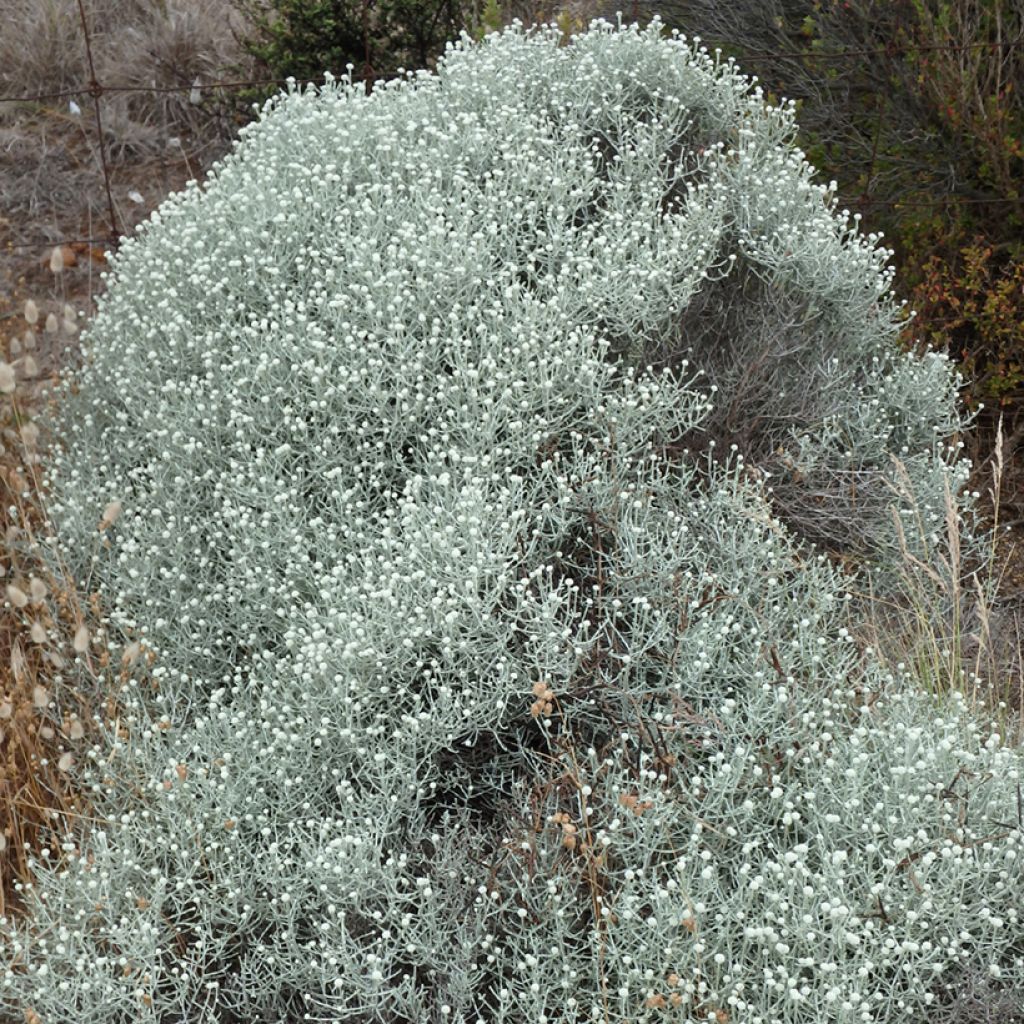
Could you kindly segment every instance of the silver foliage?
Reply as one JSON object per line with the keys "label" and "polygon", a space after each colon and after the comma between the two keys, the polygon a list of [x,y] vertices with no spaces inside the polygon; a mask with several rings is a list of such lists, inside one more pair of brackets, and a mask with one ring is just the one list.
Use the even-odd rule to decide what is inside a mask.
{"label": "silver foliage", "polygon": [[[102,818],[68,833],[63,864],[39,863],[26,919],[4,921],[0,1008],[55,1022],[494,1022],[694,1020],[784,1024],[917,1020],[965,967],[1007,991],[1022,981],[1020,757],[957,705],[940,708],[882,672],[848,632],[846,578],[807,542],[846,539],[854,513],[864,550],[881,565],[898,549],[886,503],[836,504],[836,482],[880,493],[896,454],[933,521],[963,472],[942,440],[958,422],[947,365],[896,355],[886,254],[835,213],[791,143],[792,111],[768,109],[736,69],[678,40],[597,23],[563,48],[556,30],[510,31],[452,49],[438,71],[365,95],[346,81],[277,99],[205,186],[174,196],[120,255],[80,373],[66,384],[53,489],[59,539],[106,598],[112,664],[132,642],[152,653],[115,680],[121,716],[79,760]],[[96,524],[114,499],[122,514],[100,533]]]}

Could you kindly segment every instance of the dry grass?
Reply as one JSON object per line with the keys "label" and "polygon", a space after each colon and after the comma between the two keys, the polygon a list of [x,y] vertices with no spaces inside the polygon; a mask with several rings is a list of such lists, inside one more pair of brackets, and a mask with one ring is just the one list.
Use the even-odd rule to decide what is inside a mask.
{"label": "dry grass", "polygon": [[[192,96],[191,85],[231,78],[233,66],[249,67],[234,36],[242,27],[229,0],[85,0],[97,80],[104,86],[180,88],[172,92],[105,92],[101,98],[104,149],[111,171],[114,212],[118,230],[126,234],[172,189],[197,176],[226,149],[237,127],[238,112],[227,93],[204,89]],[[0,96],[24,96],[78,89],[74,96],[30,102],[0,102],[0,209],[12,240],[48,240],[110,234],[109,213],[99,160],[89,71],[77,0],[5,0],[0,37]]]}
{"label": "dry grass", "polygon": [[[1022,556],[1015,534],[1001,522],[1001,495],[1006,467],[1001,423],[989,464],[991,475],[979,506],[989,535],[983,550],[963,551],[961,528],[952,495],[947,490],[944,529],[933,550],[918,558],[903,545],[903,559],[895,591],[883,598],[873,592],[859,595],[859,611],[865,623],[861,637],[896,675],[904,677],[910,685],[922,685],[939,695],[961,691],[984,719],[998,723],[1003,735],[1024,742],[1024,604],[1017,575]],[[901,500],[913,508],[913,497],[904,477]],[[976,476],[975,487],[986,487]],[[902,537],[902,524],[895,521]]]}
{"label": "dry grass", "polygon": [[90,640],[99,633],[97,600],[84,600],[65,573],[52,571],[40,556],[37,535],[46,526],[39,479],[41,435],[32,415],[38,407],[35,333],[28,324],[17,349],[8,344],[0,368],[0,523],[4,538],[0,572],[3,600],[0,610],[0,915],[17,901],[17,884],[29,880],[28,854],[60,856],[59,836],[69,816],[87,812],[87,804],[73,786],[70,773],[79,751],[88,745],[97,717],[87,695],[64,684],[64,671],[72,659],[83,659],[88,670],[96,671],[90,655]]}

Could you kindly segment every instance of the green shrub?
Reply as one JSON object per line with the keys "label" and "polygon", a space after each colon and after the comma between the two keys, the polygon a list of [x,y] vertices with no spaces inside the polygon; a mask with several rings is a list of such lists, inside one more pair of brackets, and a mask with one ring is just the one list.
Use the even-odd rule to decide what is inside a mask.
{"label": "green shrub", "polygon": [[369,81],[394,77],[402,69],[431,68],[447,42],[457,38],[472,12],[466,0],[378,0],[370,3],[359,0],[233,0],[249,20],[250,28],[243,45],[267,77],[282,79],[293,76],[298,82],[322,81],[325,70],[340,79],[351,69],[355,77]]}
{"label": "green shrub", "polygon": [[[911,293],[917,317],[907,331],[908,340],[917,337],[937,349],[949,350],[955,355],[967,383],[963,398],[970,408],[984,411],[984,421],[991,425],[1004,413],[1010,429],[1007,450],[1016,451],[1024,434],[1024,424],[1020,417],[1024,383],[1024,250],[1013,244],[994,242],[991,234],[967,235],[968,227],[952,237],[946,234],[923,248],[914,266]],[[920,220],[906,226],[906,235],[916,240],[928,234],[929,224]]]}

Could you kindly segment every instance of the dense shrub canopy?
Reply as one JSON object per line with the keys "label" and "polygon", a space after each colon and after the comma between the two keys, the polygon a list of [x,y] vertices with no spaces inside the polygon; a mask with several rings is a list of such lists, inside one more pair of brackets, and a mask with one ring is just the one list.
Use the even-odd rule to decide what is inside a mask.
{"label": "dense shrub canopy", "polygon": [[[917,314],[904,333],[905,340],[950,353],[963,371],[962,396],[978,414],[970,439],[979,455],[991,449],[1002,417],[1006,451],[1013,451],[1024,436],[1024,358],[1024,199],[1020,187],[1024,169],[1024,5],[1016,0],[745,0],[635,0],[629,16],[645,21],[657,12],[666,24],[735,56],[748,73],[755,73],[767,94],[792,98],[799,106],[800,143],[821,173],[837,179],[839,193],[863,212],[872,229],[883,231],[897,258],[899,288]],[[620,4],[598,0],[573,0],[567,7],[576,18],[613,17]],[[1004,487],[1004,513],[1014,489]]]}
{"label": "dense shrub canopy", "polygon": [[400,68],[425,68],[433,63],[446,40],[458,35],[460,28],[470,22],[474,7],[459,0],[380,0],[372,5],[356,0],[232,0],[233,6],[247,18],[247,32],[243,44],[265,77],[293,77],[301,83],[320,79],[325,70],[341,75],[351,66],[356,77],[372,81],[393,77]]}
{"label": "dense shrub canopy", "polygon": [[[26,919],[10,923],[0,1006],[33,1009],[46,1022],[733,1020],[737,1022],[907,1021],[970,975],[1007,990],[1021,980],[1018,757],[961,713],[897,690],[847,632],[843,578],[811,545],[817,541],[885,561],[928,542],[959,472],[942,442],[958,421],[947,364],[897,355],[884,252],[833,212],[792,142],[792,112],[767,107],[736,69],[675,39],[598,24],[563,47],[557,31],[511,31],[450,51],[438,70],[365,94],[343,82],[277,99],[206,185],[173,197],[120,255],[81,370],[65,390],[54,491],[58,538],[107,602],[110,665],[120,667],[119,718],[79,767],[103,817],[67,837],[64,864],[40,864]],[[897,529],[901,487],[916,492],[918,513]]]}

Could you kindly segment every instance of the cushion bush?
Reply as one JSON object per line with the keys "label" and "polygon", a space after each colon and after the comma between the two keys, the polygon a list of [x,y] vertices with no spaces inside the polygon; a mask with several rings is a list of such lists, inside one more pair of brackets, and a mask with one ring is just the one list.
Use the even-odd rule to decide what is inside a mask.
{"label": "cushion bush", "polygon": [[[0,1007],[55,1022],[495,1022],[693,1020],[762,1024],[920,1020],[950,1004],[965,976],[1012,996],[1024,980],[1018,753],[955,701],[939,707],[854,642],[847,577],[822,552],[854,553],[880,580],[901,554],[931,550],[965,472],[946,440],[960,424],[947,362],[899,354],[886,251],[835,210],[793,143],[793,110],[769,107],[737,69],[679,38],[597,22],[565,46],[557,29],[511,30],[451,47],[437,69],[365,92],[345,80],[275,98],[207,182],[171,197],[119,254],[80,368],[61,386],[50,539],[108,610],[102,642],[117,714],[75,758],[97,816],[66,827],[62,858],[41,858],[21,916],[4,919]],[[73,666],[65,685],[96,686]]]}

